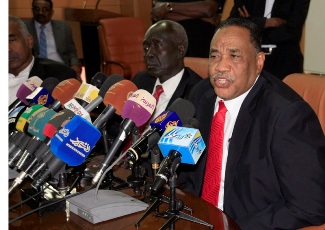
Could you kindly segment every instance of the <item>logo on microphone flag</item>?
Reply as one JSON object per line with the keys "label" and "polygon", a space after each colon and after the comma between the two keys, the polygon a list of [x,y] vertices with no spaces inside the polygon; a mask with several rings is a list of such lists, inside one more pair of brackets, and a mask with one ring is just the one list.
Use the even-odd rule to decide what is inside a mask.
{"label": "logo on microphone flag", "polygon": [[168,126],[167,128],[161,137],[158,143],[158,147],[159,147],[163,156],[166,157],[172,150],[180,152],[182,156],[181,161],[183,163],[192,164],[196,164],[196,163],[200,157],[206,146],[199,130],[194,128],[181,127],[177,126]]}

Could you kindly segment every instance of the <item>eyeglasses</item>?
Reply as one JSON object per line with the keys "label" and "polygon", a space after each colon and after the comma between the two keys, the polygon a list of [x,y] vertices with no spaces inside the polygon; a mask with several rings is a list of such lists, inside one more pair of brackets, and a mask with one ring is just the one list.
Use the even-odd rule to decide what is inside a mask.
{"label": "eyeglasses", "polygon": [[35,7],[32,7],[32,10],[36,12],[39,12],[40,11],[44,13],[50,12],[52,10],[50,8],[46,7],[41,8],[37,6],[33,6]]}

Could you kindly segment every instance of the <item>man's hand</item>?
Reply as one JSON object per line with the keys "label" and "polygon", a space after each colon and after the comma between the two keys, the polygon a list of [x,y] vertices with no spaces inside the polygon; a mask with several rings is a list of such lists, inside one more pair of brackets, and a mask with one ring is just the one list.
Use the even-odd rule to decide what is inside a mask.
{"label": "man's hand", "polygon": [[270,18],[266,20],[265,24],[265,28],[276,27],[278,27],[286,23],[286,20],[279,18]]}

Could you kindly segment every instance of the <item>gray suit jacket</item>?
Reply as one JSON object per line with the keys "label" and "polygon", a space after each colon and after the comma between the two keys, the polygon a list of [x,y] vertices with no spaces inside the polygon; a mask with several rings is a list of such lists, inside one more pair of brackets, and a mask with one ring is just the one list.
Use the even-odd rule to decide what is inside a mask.
{"label": "gray suit jacket", "polygon": [[[66,65],[70,66],[74,65],[78,65],[80,64],[79,60],[77,56],[77,52],[75,46],[74,40],[73,39],[71,27],[66,23],[62,21],[54,20],[51,21],[51,22],[53,30],[53,33],[58,53]],[[39,55],[39,43],[37,34],[34,21],[33,19],[25,19],[23,20],[34,39],[33,54],[36,57],[40,56]]]}

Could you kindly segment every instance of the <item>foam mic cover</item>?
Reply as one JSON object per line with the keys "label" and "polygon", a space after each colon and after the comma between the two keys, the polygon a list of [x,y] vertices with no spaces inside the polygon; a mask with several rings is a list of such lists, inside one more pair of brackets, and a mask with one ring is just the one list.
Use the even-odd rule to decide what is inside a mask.
{"label": "foam mic cover", "polygon": [[28,103],[27,99],[26,101],[26,96],[27,96],[32,92],[38,87],[41,85],[43,81],[38,77],[37,76],[33,76],[28,79],[21,85],[16,94],[17,99],[18,97],[26,106]]}
{"label": "foam mic cover", "polygon": [[43,130],[43,134],[48,137],[51,138],[53,138],[58,129],[66,125],[76,114],[72,111],[68,109],[64,109],[64,110],[57,112],[45,125]]}
{"label": "foam mic cover", "polygon": [[91,79],[90,84],[98,88],[98,89],[101,88],[107,78],[107,77],[104,73],[100,72],[97,72]]}
{"label": "foam mic cover", "polygon": [[28,128],[28,132],[32,135],[37,137],[42,141],[43,141],[48,137],[43,134],[43,130],[48,121],[57,113],[54,110],[50,109],[46,109],[36,114],[30,121]]}
{"label": "foam mic cover", "polygon": [[122,76],[118,75],[114,74],[116,75],[112,75],[109,77],[102,83],[98,93],[98,96],[94,99],[87,105],[84,107],[86,111],[90,112],[95,109],[98,105],[103,102],[103,97],[104,99],[105,95],[111,86],[112,86],[116,83],[124,79]]}
{"label": "foam mic cover", "polygon": [[74,116],[66,125],[59,130],[51,140],[50,148],[53,154],[58,158],[67,164],[71,166],[76,166],[81,164],[87,157],[97,142],[101,135],[100,131],[94,127],[91,123],[79,116]]}
{"label": "foam mic cover", "polygon": [[132,82],[128,80],[123,80],[116,83],[112,86],[109,89],[106,93],[103,102],[106,106],[112,106],[115,108],[116,112],[114,112],[118,115],[121,115],[124,104],[131,94],[137,90],[137,86]]}
{"label": "foam mic cover", "polygon": [[94,126],[100,129],[101,129],[106,122],[116,113],[116,114],[121,115],[123,107],[126,101],[133,92],[137,90],[137,88],[134,83],[128,80],[123,80],[116,83],[112,86],[109,89],[106,93],[104,99],[104,103],[107,107],[101,112],[93,123]]}
{"label": "foam mic cover", "polygon": [[57,78],[53,77],[49,77],[45,79],[44,80],[40,86],[41,87],[45,88],[51,95],[54,89],[60,82]]}
{"label": "foam mic cover", "polygon": [[141,89],[139,89],[130,95],[130,96],[125,103],[122,109],[122,118],[128,118],[132,120],[138,128],[139,127],[143,125],[149,120],[155,109],[156,105],[156,100],[148,91]]}
{"label": "foam mic cover", "polygon": [[167,110],[176,112],[178,116],[183,124],[186,123],[187,120],[193,118],[195,114],[196,110],[195,107],[192,102],[189,101],[185,99],[179,98],[177,98],[168,108]]}
{"label": "foam mic cover", "polygon": [[54,89],[52,93],[52,97],[63,105],[64,104],[73,98],[75,93],[77,92],[81,84],[78,80],[74,78],[71,78],[60,82]]}

